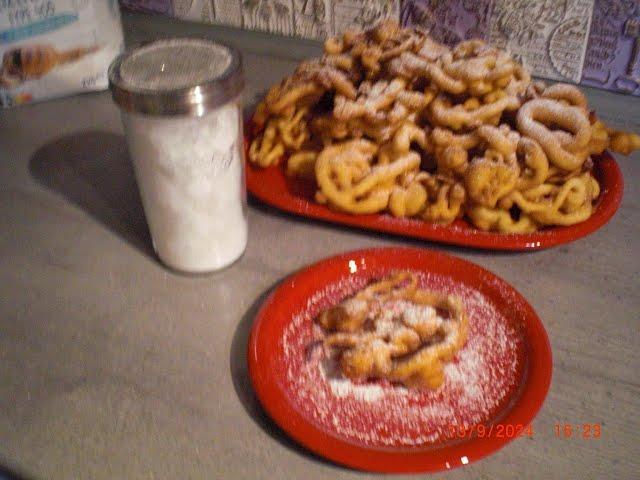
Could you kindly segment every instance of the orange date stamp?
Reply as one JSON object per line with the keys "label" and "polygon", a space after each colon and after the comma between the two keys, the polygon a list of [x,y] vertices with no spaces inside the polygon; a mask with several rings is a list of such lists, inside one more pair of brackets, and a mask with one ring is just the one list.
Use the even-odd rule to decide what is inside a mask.
{"label": "orange date stamp", "polygon": [[527,425],[519,424],[496,424],[488,425],[479,424],[467,427],[459,425],[448,425],[448,439],[459,438],[457,439],[470,438],[503,438],[510,439],[524,436],[533,438],[534,434],[533,426],[531,424]]}

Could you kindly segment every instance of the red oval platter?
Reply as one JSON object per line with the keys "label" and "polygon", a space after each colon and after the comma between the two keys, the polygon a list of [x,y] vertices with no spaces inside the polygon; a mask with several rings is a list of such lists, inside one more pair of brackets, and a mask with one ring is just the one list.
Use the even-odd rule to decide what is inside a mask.
{"label": "red oval platter", "polygon": [[482,231],[474,227],[464,220],[457,220],[449,225],[437,225],[414,219],[400,219],[387,214],[353,215],[335,211],[314,201],[315,185],[287,178],[282,168],[270,168],[262,169],[247,163],[246,175],[247,189],[254,196],[265,203],[284,211],[310,218],[377,231],[449,244],[493,250],[508,250],[515,251],[544,249],[574,241],[599,229],[611,219],[619,207],[623,196],[623,178],[619,167],[610,153],[606,152],[594,158],[594,173],[601,186],[601,193],[592,216],[586,221],[568,227],[553,227],[529,234],[506,234]]}
{"label": "red oval platter", "polygon": [[[531,422],[543,403],[551,382],[552,356],[547,334],[540,319],[524,297],[506,282],[477,265],[442,253],[412,248],[381,248],[350,252],[318,262],[287,278],[262,305],[251,331],[248,348],[249,374],[257,396],[269,416],[292,438],[313,452],[337,463],[361,470],[380,472],[425,472],[451,469],[476,461],[496,451],[514,438],[535,435]],[[338,302],[372,280],[397,270],[410,270],[417,274],[423,287],[461,296],[469,317],[469,335],[465,345],[445,368],[445,382],[437,391],[409,389],[383,382],[354,384],[344,378],[337,380],[323,373],[323,361],[313,354],[314,317],[323,309]]]}

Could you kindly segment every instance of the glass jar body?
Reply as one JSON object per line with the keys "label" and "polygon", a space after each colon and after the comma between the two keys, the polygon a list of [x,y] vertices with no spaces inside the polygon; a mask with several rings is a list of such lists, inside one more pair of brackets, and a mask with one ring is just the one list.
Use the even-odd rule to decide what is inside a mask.
{"label": "glass jar body", "polygon": [[244,176],[243,124],[239,96],[201,116],[176,115],[172,116],[146,115],[122,110],[122,118],[141,196],[155,251],[163,263],[173,269],[190,273],[201,273],[219,270],[231,264],[241,256],[246,247],[248,231],[246,194]]}

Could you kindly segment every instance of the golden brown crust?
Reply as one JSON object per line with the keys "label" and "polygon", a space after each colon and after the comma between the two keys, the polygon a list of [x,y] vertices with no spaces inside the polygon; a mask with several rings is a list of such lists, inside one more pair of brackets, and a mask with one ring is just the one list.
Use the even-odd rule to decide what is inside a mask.
{"label": "golden brown crust", "polygon": [[329,354],[336,356],[343,375],[354,380],[383,379],[403,384],[408,387],[436,389],[444,382],[443,364],[451,360],[466,342],[468,320],[461,300],[456,297],[436,292],[419,289],[416,275],[410,272],[397,272],[371,284],[337,305],[321,312],[315,320],[325,332],[324,345]]}

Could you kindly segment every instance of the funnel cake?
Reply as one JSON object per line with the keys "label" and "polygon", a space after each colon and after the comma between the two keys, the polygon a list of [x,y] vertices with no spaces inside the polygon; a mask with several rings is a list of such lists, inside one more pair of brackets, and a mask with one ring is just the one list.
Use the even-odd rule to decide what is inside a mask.
{"label": "funnel cake", "polygon": [[595,166],[591,157],[609,149],[626,155],[640,148],[639,135],[609,128],[590,111],[587,98],[575,85],[549,84],[532,80],[529,72],[509,54],[478,39],[466,40],[451,48],[439,44],[418,28],[404,28],[389,19],[366,31],[350,31],[326,41],[324,56],[301,64],[293,74],[271,89],[257,109],[253,120],[256,134],[249,149],[249,161],[260,168],[273,167],[286,160],[285,171],[292,181],[301,180],[315,187],[315,201],[340,212],[358,215],[378,213],[447,225],[462,217],[479,229],[505,233],[531,233],[549,226],[568,226],[585,221],[593,214],[601,188],[590,172]]}
{"label": "funnel cake", "polygon": [[315,320],[325,332],[324,345],[328,354],[336,357],[343,375],[353,380],[383,379],[409,387],[437,389],[444,381],[443,363],[450,361],[465,344],[467,336],[467,317],[460,299],[454,296],[418,289],[416,276],[409,272],[398,272],[369,285],[339,304],[321,312]]}

